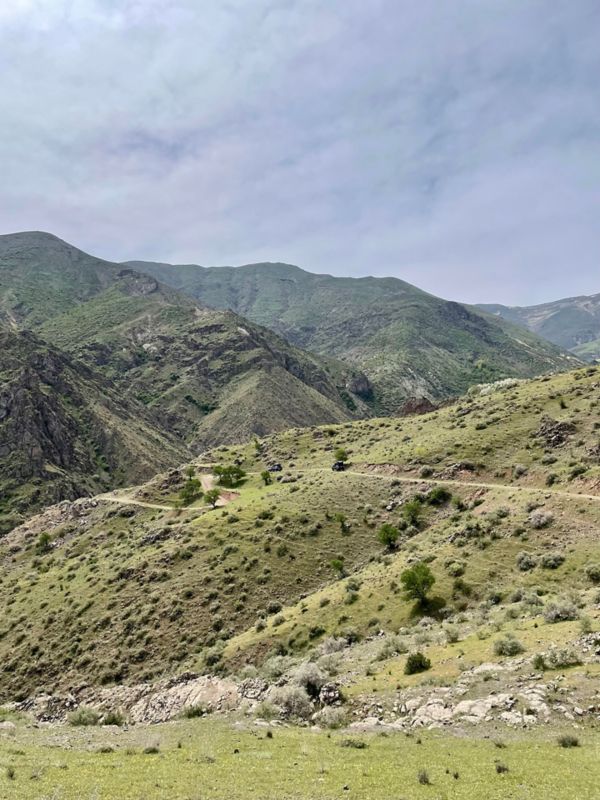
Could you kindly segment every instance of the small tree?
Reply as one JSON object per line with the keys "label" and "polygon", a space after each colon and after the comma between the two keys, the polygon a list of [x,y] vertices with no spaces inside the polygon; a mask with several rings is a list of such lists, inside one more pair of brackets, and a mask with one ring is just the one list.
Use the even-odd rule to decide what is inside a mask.
{"label": "small tree", "polygon": [[42,555],[49,552],[51,550],[52,542],[51,535],[47,532],[41,532],[38,538],[35,546],[35,550],[38,555]]}
{"label": "small tree", "polygon": [[417,527],[421,524],[422,502],[417,496],[404,505],[402,511],[404,520],[410,525]]}
{"label": "small tree", "polygon": [[380,542],[389,550],[393,550],[399,536],[399,530],[389,523],[384,523],[380,528],[377,535]]}
{"label": "small tree", "polygon": [[220,490],[216,487],[207,491],[204,496],[205,501],[210,504],[213,509],[217,507],[216,506],[220,496]]}
{"label": "small tree", "polygon": [[336,461],[339,461],[344,463],[348,461],[348,454],[345,449],[340,447],[335,450],[334,457]]}
{"label": "small tree", "polygon": [[260,476],[266,486],[270,485],[272,482],[272,478],[271,473],[267,470],[265,470],[261,472],[261,476]]}
{"label": "small tree", "polygon": [[185,505],[187,505],[202,497],[201,483],[197,478],[193,477],[193,468],[191,468],[192,472],[188,472],[188,479],[184,484],[179,494],[181,502]]}
{"label": "small tree", "polygon": [[213,468],[213,474],[217,477],[220,484],[227,487],[232,487],[237,485],[246,475],[245,471],[235,464],[226,466],[218,465]]}
{"label": "small tree", "polygon": [[427,602],[427,594],[435,582],[435,578],[428,565],[420,561],[412,567],[404,571],[401,575],[401,579],[405,592],[406,598],[416,600],[423,605]]}

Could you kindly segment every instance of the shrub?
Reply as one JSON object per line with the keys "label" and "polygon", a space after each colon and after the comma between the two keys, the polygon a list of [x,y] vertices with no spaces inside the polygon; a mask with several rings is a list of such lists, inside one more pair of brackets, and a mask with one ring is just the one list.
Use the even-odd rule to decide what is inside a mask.
{"label": "shrub", "polygon": [[404,674],[409,675],[423,672],[429,670],[431,667],[431,661],[421,652],[410,653],[407,659],[404,669]]}
{"label": "shrub", "polygon": [[340,447],[336,449],[334,453],[334,457],[335,461],[346,462],[348,461],[348,454],[345,449]]}
{"label": "shrub", "polygon": [[532,512],[529,516],[528,521],[531,527],[535,529],[542,529],[551,525],[554,519],[553,514],[549,512],[545,512],[537,510]]}
{"label": "shrub", "polygon": [[320,689],[326,683],[326,677],[314,662],[305,662],[299,666],[291,681],[296,685],[304,688],[309,696],[314,698],[318,697]]}
{"label": "shrub", "polygon": [[525,648],[517,639],[510,635],[499,639],[494,642],[494,654],[498,656],[514,656],[524,652]]}
{"label": "shrub", "polygon": [[346,710],[340,707],[327,706],[315,715],[315,721],[321,726],[325,728],[334,729],[344,727],[348,721],[348,716]]}
{"label": "shrub", "polygon": [[265,700],[256,705],[254,711],[255,715],[260,719],[268,721],[275,719],[279,716],[279,710],[274,704]]}
{"label": "shrub", "polygon": [[365,749],[368,747],[368,743],[366,741],[359,739],[348,738],[341,741],[340,744],[341,747],[357,749]]}
{"label": "shrub", "polygon": [[543,659],[546,668],[553,669],[567,668],[581,664],[581,660],[577,652],[572,648],[566,647],[555,647],[550,649],[545,655]]}
{"label": "shrub", "polygon": [[508,772],[509,770],[508,766],[502,763],[498,762],[495,766],[496,772],[498,774],[504,774]]}
{"label": "shrub", "polygon": [[311,715],[313,708],[309,697],[305,689],[300,686],[284,686],[273,689],[271,700],[281,709],[285,716],[306,719]]}
{"label": "shrub", "polygon": [[403,641],[397,636],[393,635],[387,637],[380,649],[376,657],[377,660],[382,661],[399,654],[403,654],[407,652],[407,648]]}
{"label": "shrub", "polygon": [[430,785],[431,781],[428,773],[425,769],[421,769],[418,773],[417,777],[419,784],[424,785]]}
{"label": "shrub", "polygon": [[198,718],[204,716],[207,712],[206,707],[201,705],[193,705],[185,708],[183,712],[183,717],[187,719],[191,719]]}
{"label": "shrub", "polygon": [[50,534],[46,532],[41,532],[37,540],[35,547],[35,551],[37,555],[42,555],[47,553],[51,550],[52,544],[52,540]]}
{"label": "shrub", "polygon": [[570,748],[579,747],[580,743],[578,738],[573,735],[567,734],[559,737],[558,742],[559,746],[563,748]]}
{"label": "shrub", "polygon": [[69,724],[73,726],[94,726],[98,724],[101,715],[95,710],[88,707],[82,706],[70,714],[69,713],[68,720]]}
{"label": "shrub", "polygon": [[451,492],[443,486],[438,486],[430,490],[426,497],[426,502],[431,505],[437,506],[442,505],[450,501],[452,497]]}
{"label": "shrub", "polygon": [[592,583],[596,584],[600,583],[600,564],[589,564],[585,569],[586,576]]}
{"label": "shrub", "polygon": [[535,557],[525,551],[521,551],[517,556],[516,561],[517,566],[519,570],[524,571],[528,571],[533,569],[537,565],[537,561]]}
{"label": "shrub", "polygon": [[124,725],[126,720],[124,714],[119,710],[112,710],[105,714],[102,720],[102,725],[114,725],[119,727]]}
{"label": "shrub", "polygon": [[565,558],[562,554],[558,553],[549,553],[542,556],[540,563],[541,567],[545,569],[556,569],[564,563]]}
{"label": "shrub", "polygon": [[546,622],[552,624],[564,621],[569,621],[576,620],[580,614],[574,604],[567,601],[567,602],[549,604],[544,611],[544,618]]}

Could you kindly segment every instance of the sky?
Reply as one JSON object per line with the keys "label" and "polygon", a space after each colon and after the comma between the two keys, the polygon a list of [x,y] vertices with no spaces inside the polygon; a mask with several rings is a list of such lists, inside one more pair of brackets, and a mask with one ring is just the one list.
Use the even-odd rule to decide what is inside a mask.
{"label": "sky", "polygon": [[466,301],[526,304],[600,291],[600,2],[594,0],[180,0],[0,0],[0,233],[45,229],[95,255],[114,260],[141,259],[210,265],[281,261],[331,275],[394,275],[442,297]]}

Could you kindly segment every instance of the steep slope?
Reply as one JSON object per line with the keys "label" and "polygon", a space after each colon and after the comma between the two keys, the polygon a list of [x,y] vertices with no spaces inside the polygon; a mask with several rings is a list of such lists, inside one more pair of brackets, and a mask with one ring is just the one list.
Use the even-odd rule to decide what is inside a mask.
{"label": "steep slope", "polygon": [[239,267],[204,268],[193,265],[174,265],[130,262],[135,266],[213,307],[228,308],[276,331],[295,344],[319,354],[333,356],[364,371],[372,382],[382,410],[397,410],[408,397],[444,398],[464,392],[472,384],[509,376],[528,377],[548,371],[569,368],[569,359],[555,347],[533,335],[505,324],[499,325],[494,317],[460,304],[439,299],[395,278],[342,278],[311,274],[288,264],[256,264]]}
{"label": "steep slope", "polygon": [[[380,630],[420,637],[420,646],[430,648],[439,680],[459,679],[468,664],[476,667],[493,656],[489,632],[476,636],[476,627],[517,624],[533,647],[575,633],[573,620],[547,625],[539,614],[563,596],[593,612],[595,575],[585,569],[600,562],[597,532],[600,521],[600,447],[595,421],[600,394],[599,372],[592,368],[554,377],[488,387],[432,414],[399,420],[377,419],[270,435],[259,443],[213,451],[208,464],[195,464],[209,484],[211,464],[241,462],[249,475],[227,498],[227,507],[213,510],[199,502],[184,509],[175,506],[186,472],[167,473],[138,488],[50,510],[10,533],[0,544],[4,567],[0,596],[0,695],[5,699],[30,692],[63,689],[80,684],[132,683],[189,670],[234,670],[249,662],[260,666],[272,655],[281,669],[281,654],[303,657],[327,635],[356,640]],[[400,573],[418,559],[430,564],[437,581],[428,614],[471,630],[467,642],[446,652],[426,633],[433,621],[417,624],[421,615],[401,591]],[[391,650],[384,658],[344,655],[348,693],[394,691],[402,677],[405,650]],[[384,522],[398,528],[398,547],[386,551],[377,534]],[[351,462],[345,472],[332,472],[333,449],[346,448]],[[283,464],[284,470],[266,486],[261,473],[275,460]]]}
{"label": "steep slope", "polygon": [[563,348],[571,351],[580,358],[584,360],[600,359],[600,294],[567,298],[553,302],[527,307],[512,307],[490,304],[477,306],[492,314],[498,315],[511,322],[527,328],[538,335]]}
{"label": "steep slope", "polygon": [[122,398],[108,380],[79,363],[74,363],[66,354],[47,344],[30,332],[0,330],[0,533],[11,528],[26,514],[46,504],[76,497],[147,478],[164,466],[180,464],[188,454],[186,448],[158,429],[140,404]]}
{"label": "steep slope", "polygon": [[94,258],[46,233],[26,233],[0,237],[0,312],[6,322],[14,326],[34,328],[46,338],[104,374],[128,396],[144,403],[165,428],[198,449],[223,441],[230,442],[297,424],[338,422],[368,413],[369,385],[358,373],[338,363],[306,354],[269,332],[231,313],[203,308],[194,300],[134,270]]}

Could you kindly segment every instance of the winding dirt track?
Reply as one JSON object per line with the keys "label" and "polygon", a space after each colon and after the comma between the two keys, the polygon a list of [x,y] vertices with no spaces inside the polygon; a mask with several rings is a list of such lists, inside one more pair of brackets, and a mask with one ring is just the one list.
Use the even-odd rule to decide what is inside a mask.
{"label": "winding dirt track", "polygon": [[[376,471],[383,468],[387,465],[372,464],[370,469],[363,471],[359,470],[347,469],[343,474],[386,480],[395,480],[406,484],[421,485],[482,488],[488,490],[496,490],[512,493],[516,492],[534,495],[544,494],[567,498],[573,500],[588,500],[600,503],[600,495],[570,492],[543,487],[531,487],[463,480],[409,477]],[[175,506],[171,505],[157,504],[139,500],[129,494],[121,494],[117,491],[99,495],[98,499],[122,505],[133,505],[150,509],[169,511],[175,510]],[[223,507],[240,495],[236,491],[223,491],[216,506]],[[203,473],[200,478],[204,492],[214,487],[214,476]],[[177,509],[183,513],[199,513],[211,509],[208,506]],[[309,468],[301,471],[315,473],[329,473],[328,468]],[[247,473],[251,475],[257,475],[261,473]]]}

